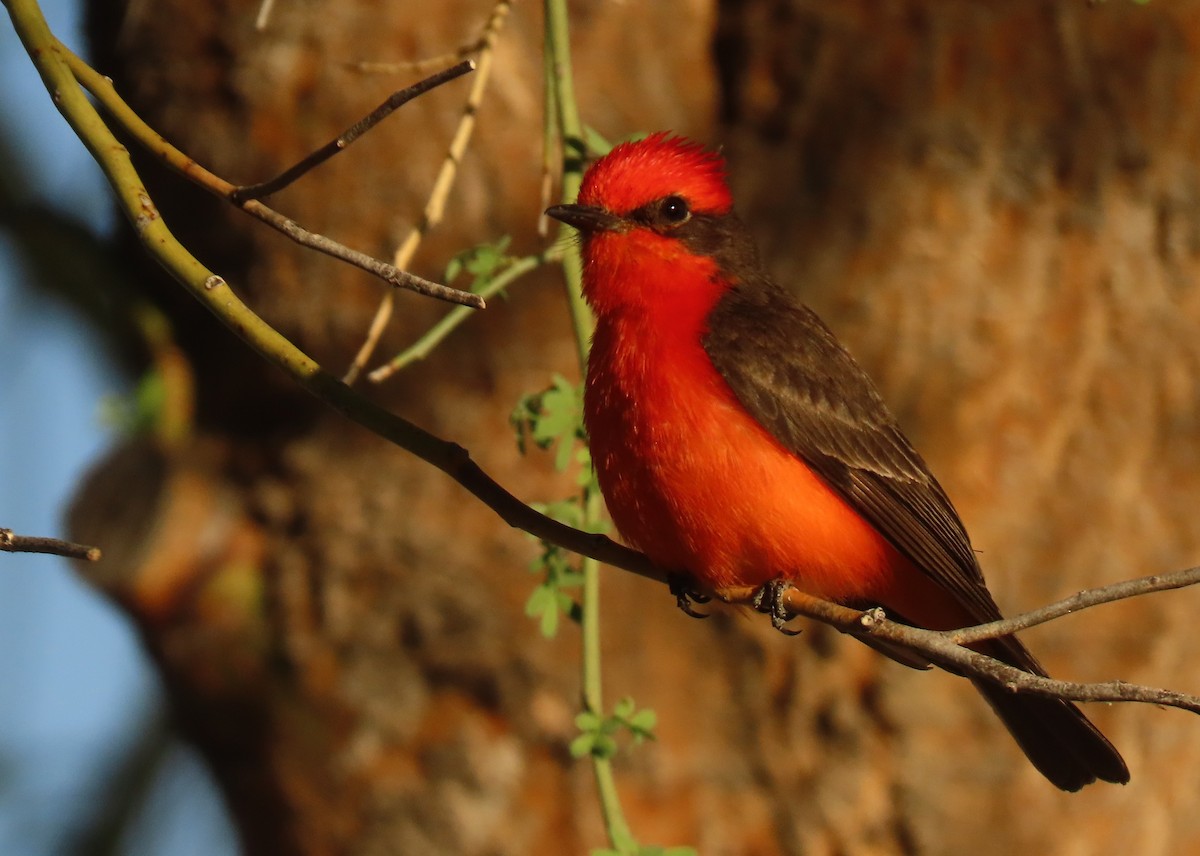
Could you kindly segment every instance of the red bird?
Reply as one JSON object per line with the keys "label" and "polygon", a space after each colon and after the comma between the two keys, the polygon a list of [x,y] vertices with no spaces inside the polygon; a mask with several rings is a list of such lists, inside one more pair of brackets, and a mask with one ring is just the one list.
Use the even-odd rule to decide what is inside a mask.
{"label": "red bird", "polygon": [[[584,295],[597,316],[585,388],[585,419],[600,487],[617,530],[661,567],[687,574],[702,588],[789,583],[813,595],[857,606],[880,605],[889,615],[922,628],[953,629],[1001,619],[962,523],[946,494],[900,429],[870,379],[814,313],[766,275],[747,231],[733,212],[722,157],[690,141],[662,133],[618,146],[586,171],[577,204],[551,207],[547,213],[582,233]],[[992,683],[974,681],[1036,768],[1058,787],[1072,792],[1098,779],[1125,784],[1130,776],[1120,754],[1075,705],[1065,701],[1011,693]],[[1046,673],[1016,637],[978,643],[975,649],[1028,672]],[[893,650],[886,652],[911,665],[920,658]]]}

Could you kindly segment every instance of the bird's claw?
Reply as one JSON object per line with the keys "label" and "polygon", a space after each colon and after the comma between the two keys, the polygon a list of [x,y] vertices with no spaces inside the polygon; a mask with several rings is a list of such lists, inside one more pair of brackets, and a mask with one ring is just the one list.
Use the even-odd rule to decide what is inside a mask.
{"label": "bird's claw", "polygon": [[751,602],[754,609],[770,616],[773,627],[780,632],[789,636],[799,636],[802,631],[787,629],[786,624],[792,617],[784,602],[786,593],[794,587],[790,582],[781,578],[776,578],[765,583],[756,591]]}
{"label": "bird's claw", "polygon": [[693,607],[694,603],[707,603],[712,599],[708,596],[695,590],[692,579],[684,574],[671,574],[668,578],[669,591],[675,596],[678,608],[690,617],[702,619],[707,618],[711,614],[696,611]]}

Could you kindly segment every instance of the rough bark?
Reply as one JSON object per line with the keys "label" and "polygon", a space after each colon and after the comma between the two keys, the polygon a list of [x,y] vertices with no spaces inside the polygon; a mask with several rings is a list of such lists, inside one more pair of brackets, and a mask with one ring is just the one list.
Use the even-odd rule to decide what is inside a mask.
{"label": "rough bark", "polygon": [[[1190,564],[1200,552],[1197,375],[1200,370],[1200,187],[1195,168],[1200,2],[1124,4],[921,2],[811,4],[791,0],[577,5],[575,63],[586,120],[610,136],[665,126],[728,144],[739,201],[775,271],[809,298],[873,372],[964,515],[1000,602],[1013,611],[1089,585]],[[210,761],[252,854],[577,853],[603,843],[589,770],[566,755],[579,693],[573,629],[548,644],[522,614],[533,547],[439,474],[301,397],[170,285],[157,285],[198,376],[199,436],[182,451],[125,450],[106,471],[112,506],[131,505],[127,555],[97,580],[131,611],[161,667],[183,729]],[[606,688],[660,712],[659,742],[622,757],[617,772],[632,826],[644,842],[693,843],[704,854],[1185,852],[1200,845],[1195,813],[1185,808],[1199,770],[1200,730],[1184,715],[1147,709],[1093,712],[1131,761],[1133,784],[1060,795],[1034,773],[964,680],[904,670],[818,626],[793,641],[739,615],[690,622],[651,584],[614,571],[604,577]],[[267,32],[252,30],[257,3],[170,3],[94,6],[101,66],[152,124],[207,166],[234,181],[259,180],[329,138],[407,80],[361,78],[341,63],[437,54],[472,37],[489,4],[279,4]],[[433,357],[379,392],[392,407],[470,448],[484,466],[530,501],[570,492],[542,458],[518,458],[505,423],[517,396],[574,367],[564,305],[551,278],[521,284]],[[380,287],[169,180],[152,186],[170,224],[271,322],[332,368],[345,365],[360,341]],[[541,19],[533,4],[519,4],[500,48],[496,82],[480,116],[480,143],[465,161],[449,220],[421,252],[416,272],[434,276],[452,251],[510,231],[519,250],[536,246]],[[291,217],[383,257],[418,215],[465,90],[450,87],[415,104],[276,200]],[[1196,660],[1186,591],[1109,608],[1028,635],[1055,673],[1192,686]],[[409,341],[445,308],[405,295],[383,351]]]}

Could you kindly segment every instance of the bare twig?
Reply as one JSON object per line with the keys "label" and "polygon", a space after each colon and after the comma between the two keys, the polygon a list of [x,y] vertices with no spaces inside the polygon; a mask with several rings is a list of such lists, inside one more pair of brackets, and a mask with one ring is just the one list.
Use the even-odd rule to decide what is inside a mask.
{"label": "bare twig", "polygon": [[[425,280],[308,230],[257,200],[251,199],[239,203],[234,200],[235,186],[206,169],[169,143],[141,119],[118,94],[109,79],[101,75],[57,40],[50,41],[50,50],[64,61],[74,79],[92,94],[113,118],[148,150],[182,175],[213,194],[228,201],[297,242],[361,268],[396,286],[442,300],[482,309],[486,304],[479,296]],[[141,237],[144,226],[162,220],[139,181],[135,192],[138,202],[138,213],[131,217]],[[114,138],[112,145],[119,145]]]}
{"label": "bare twig", "polygon": [[363,74],[377,74],[416,73],[443,66],[450,62],[458,61],[477,53],[483,48],[484,40],[480,38],[453,51],[419,60],[399,62],[364,61],[346,62],[342,64],[346,69]]}
{"label": "bare twig", "polygon": [[372,273],[393,285],[404,287],[422,294],[474,309],[482,309],[486,307],[485,299],[478,295],[426,280],[403,271],[387,263],[345,246],[324,236],[305,230],[294,221],[255,200],[249,200],[239,206],[248,213],[275,228],[296,242],[351,264]]}
{"label": "bare twig", "polygon": [[15,552],[49,554],[94,562],[99,561],[103,555],[98,547],[85,545],[54,538],[18,535],[10,529],[0,527],[0,552]]}
{"label": "bare twig", "polygon": [[274,0],[262,0],[255,22],[255,26],[256,30],[261,31],[265,30],[268,24],[274,5]]}
{"label": "bare twig", "polygon": [[[495,42],[511,8],[511,0],[497,0],[478,40],[477,70],[457,127],[423,212],[421,221],[412,228],[394,255],[393,264],[402,269],[409,266],[424,236],[441,222],[448,197],[475,126],[476,115],[491,77]],[[363,342],[343,377],[346,383],[353,384],[369,361],[391,317],[394,306],[394,295],[388,292],[382,298]],[[372,373],[372,380],[378,382],[392,373],[385,368]]]}
{"label": "bare twig", "polygon": [[465,60],[452,67],[430,76],[404,89],[396,91],[378,107],[340,135],[273,178],[257,184],[238,187],[234,190],[231,201],[240,206],[246,200],[263,198],[283,189],[319,165],[343,150],[397,109],[418,96],[474,70],[476,64],[471,60]]}
{"label": "bare twig", "polygon": [[[1083,702],[1136,702],[1174,707],[1200,713],[1200,696],[1118,681],[1083,683],[1057,680],[1029,673],[967,648],[955,641],[962,631],[934,631],[890,621],[881,609],[862,611],[811,596],[793,588],[784,593],[784,605],[793,616],[804,616],[827,624],[844,633],[858,637],[873,636],[918,652],[944,668],[967,677],[985,679],[1013,691]],[[1193,584],[1200,581],[1195,568],[1175,574],[1144,578],[1128,584],[1127,597]],[[754,587],[730,587],[713,592],[723,602],[735,604],[751,604],[757,591]],[[1020,615],[1011,620],[1013,627],[1028,626],[1029,615]],[[990,633],[986,636],[975,634],[976,640],[1006,633]],[[1158,586],[1146,584],[1148,580],[1160,581]],[[1173,586],[1160,583],[1173,578]],[[1095,602],[1106,602],[1115,599],[1110,597]],[[1010,623],[998,622],[987,627]]]}
{"label": "bare twig", "polygon": [[1149,576],[1082,591],[1072,596],[1012,618],[954,631],[948,634],[951,639],[960,645],[1011,634],[1090,607],[1145,594],[1187,587],[1200,582],[1200,566],[1167,574]]}

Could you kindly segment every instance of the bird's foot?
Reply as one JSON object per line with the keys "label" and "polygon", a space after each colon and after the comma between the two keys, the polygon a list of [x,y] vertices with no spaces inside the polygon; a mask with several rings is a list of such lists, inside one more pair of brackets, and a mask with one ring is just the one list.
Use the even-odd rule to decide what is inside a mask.
{"label": "bird's foot", "polygon": [[784,602],[785,597],[788,591],[794,588],[793,584],[782,578],[776,578],[765,583],[756,591],[751,602],[754,609],[770,616],[773,627],[785,635],[794,636],[800,635],[801,631],[788,629],[785,625],[792,617]]}
{"label": "bird's foot", "polygon": [[688,574],[674,573],[668,576],[669,591],[675,596],[678,608],[690,617],[702,619],[709,617],[709,613],[698,612],[693,608],[693,604],[710,602],[711,598],[695,589],[694,582]]}

